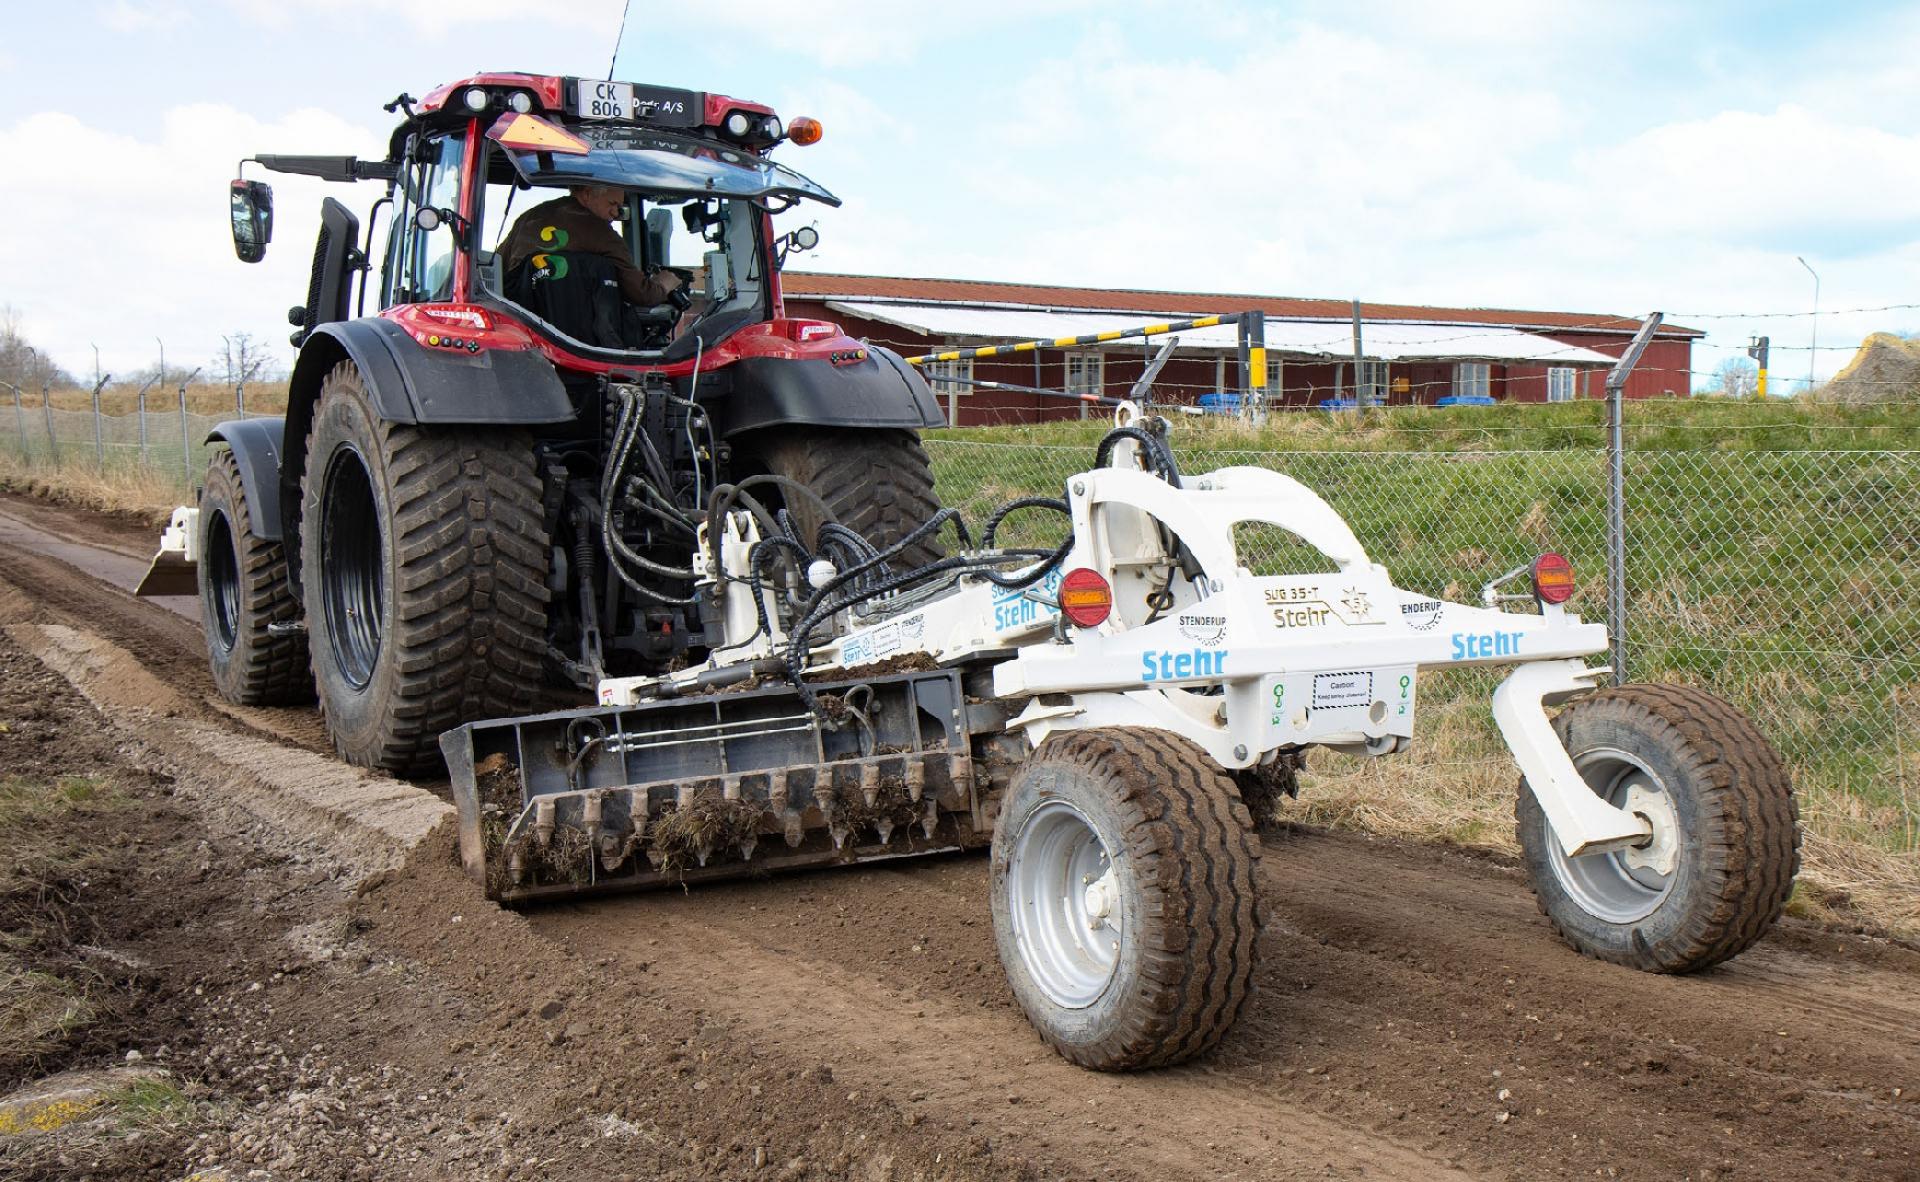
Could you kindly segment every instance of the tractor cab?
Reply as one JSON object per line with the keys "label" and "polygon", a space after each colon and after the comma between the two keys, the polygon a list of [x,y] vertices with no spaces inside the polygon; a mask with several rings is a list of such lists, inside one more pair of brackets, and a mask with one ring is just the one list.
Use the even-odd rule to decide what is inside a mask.
{"label": "tractor cab", "polygon": [[[636,84],[520,74],[483,74],[439,87],[417,103],[404,95],[392,106],[408,116],[393,134],[387,160],[375,163],[339,157],[255,157],[268,170],[388,182],[361,245],[357,218],[337,202],[326,203],[309,304],[298,310],[296,344],[321,323],[377,312],[437,349],[537,348],[565,369],[594,371],[613,364],[661,364],[696,355],[743,327],[781,318],[777,268],[788,252],[818,242],[812,227],[777,236],[771,218],[804,201],[840,204],[825,188],[767,157],[779,142],[817,142],[820,124],[805,118],[787,127],[769,107],[716,95]],[[516,223],[585,186],[612,190],[616,200],[613,237],[595,236],[599,249],[582,250],[562,228],[533,226],[541,249],[509,259],[502,250]],[[238,180],[232,190],[236,251],[244,261],[258,261],[271,234],[271,193],[262,182]],[[619,294],[618,274],[636,270],[649,276],[665,269],[679,278],[669,298],[639,306]],[[376,247],[376,233],[384,222],[385,245]]]}

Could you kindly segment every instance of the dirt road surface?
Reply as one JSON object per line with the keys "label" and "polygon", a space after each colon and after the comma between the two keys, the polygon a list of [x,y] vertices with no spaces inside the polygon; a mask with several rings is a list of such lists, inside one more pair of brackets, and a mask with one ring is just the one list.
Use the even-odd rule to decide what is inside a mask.
{"label": "dirt road surface", "polygon": [[[260,818],[217,766],[181,767],[167,725],[231,729],[235,761],[325,752],[324,735],[310,712],[216,709],[191,618],[124,593],[142,565],[148,535],[105,518],[0,500],[0,661],[9,715],[42,707],[79,740],[21,751],[20,726],[0,735],[0,753],[24,770],[108,776],[143,803],[119,819],[143,884],[100,911],[101,932],[135,962],[138,1005],[43,1069],[98,1065],[137,1050],[187,1084],[198,1105],[190,1122],[110,1149],[0,1143],[0,1174],[184,1178],[200,1168],[277,1178],[1609,1178],[1920,1179],[1920,951],[1791,919],[1737,962],[1689,979],[1658,978],[1583,959],[1554,940],[1516,868],[1478,856],[1298,829],[1268,834],[1260,879],[1269,907],[1256,1000],[1217,1054],[1195,1065],[1144,1075],[1102,1076],[1067,1067],[1038,1042],[1015,1007],[993,952],[984,858],[961,856],[511,912],[493,907],[458,873],[444,828],[396,867],[367,876],[330,835]],[[174,694],[147,730],[102,715],[19,647],[65,628],[129,656]]]}

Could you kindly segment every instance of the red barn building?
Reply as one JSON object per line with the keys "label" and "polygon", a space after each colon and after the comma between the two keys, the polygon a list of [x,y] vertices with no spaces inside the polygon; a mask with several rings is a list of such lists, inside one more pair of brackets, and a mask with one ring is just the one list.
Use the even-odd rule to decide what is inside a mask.
{"label": "red barn building", "polygon": [[[1617,315],[1361,304],[1362,363],[1355,370],[1352,303],[1338,300],[1078,288],[989,282],[786,272],[781,283],[788,314],[838,322],[851,334],[911,356],[960,347],[1075,336],[1157,322],[1248,311],[1264,312],[1268,360],[1265,389],[1255,395],[1273,408],[1308,409],[1362,395],[1370,405],[1431,405],[1448,396],[1488,396],[1500,401],[1546,402],[1600,396],[1605,368],[1626,349],[1640,322]],[[1131,388],[1162,341],[1133,339],[1079,349],[1050,349],[928,368],[952,424],[966,426],[1074,417],[1081,409],[1070,401],[993,385],[1123,395]],[[1181,342],[1153,384],[1155,401],[1216,405],[1243,392],[1232,329],[1214,328],[1178,334]],[[1628,398],[1644,398],[1690,391],[1691,350],[1700,330],[1664,324],[1625,387]]]}

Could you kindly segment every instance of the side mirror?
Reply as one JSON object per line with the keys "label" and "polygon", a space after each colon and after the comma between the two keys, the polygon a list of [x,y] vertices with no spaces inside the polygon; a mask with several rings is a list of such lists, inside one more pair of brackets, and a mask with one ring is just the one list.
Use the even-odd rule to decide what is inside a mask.
{"label": "side mirror", "polygon": [[257,263],[263,260],[272,232],[272,190],[265,182],[236,179],[230,184],[230,207],[232,235],[237,258],[246,263]]}

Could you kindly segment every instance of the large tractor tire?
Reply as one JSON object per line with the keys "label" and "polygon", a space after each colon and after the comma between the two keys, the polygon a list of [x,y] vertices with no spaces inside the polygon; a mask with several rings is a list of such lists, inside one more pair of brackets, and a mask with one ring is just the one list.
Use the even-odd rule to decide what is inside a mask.
{"label": "large tractor tire", "polygon": [[229,702],[249,706],[280,706],[312,702],[314,693],[306,636],[298,629],[299,609],[293,597],[284,545],[257,537],[252,505],[247,500],[238,464],[231,451],[222,448],[211,458],[199,502],[200,553],[199,596],[212,676],[219,693]]}
{"label": "large tractor tire", "polygon": [[1518,836],[1540,909],[1563,938],[1578,951],[1602,960],[1658,973],[1690,973],[1730,959],[1760,939],[1784,909],[1798,866],[1797,808],[1788,774],[1776,751],[1747,718],[1721,699],[1698,689],[1667,685],[1630,685],[1601,692],[1572,704],[1555,718],[1555,728],[1582,776],[1597,796],[1649,819],[1653,836],[1639,848],[1568,858],[1523,778],[1516,810]]}
{"label": "large tractor tire", "polygon": [[[796,480],[819,495],[838,521],[884,550],[939,512],[929,459],[917,433],[906,429],[786,428],[758,444],[767,471]],[[926,564],[944,556],[939,545],[930,537],[914,543],[891,562],[897,570]],[[799,497],[788,507],[810,545],[823,521],[817,507]]]}
{"label": "large tractor tire", "polygon": [[401,774],[440,774],[439,734],[462,723],[537,709],[544,677],[548,547],[531,438],[521,431],[473,427],[431,428],[383,422],[374,411],[361,375],[350,362],[340,363],[324,380],[311,429],[302,491],[301,574],[315,677],[326,725],[338,752],[349,762]]}
{"label": "large tractor tire", "polygon": [[1127,1070],[1176,1064],[1209,1051],[1227,1034],[1252,992],[1260,918],[1255,876],[1261,846],[1232,780],[1186,739],[1155,730],[1106,728],[1051,736],[1013,778],[991,846],[991,898],[999,955],[1016,998],[1042,1039],[1075,1064],[1099,1070]]}

